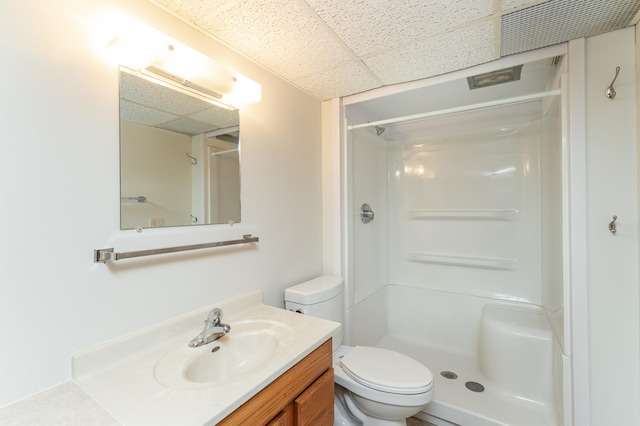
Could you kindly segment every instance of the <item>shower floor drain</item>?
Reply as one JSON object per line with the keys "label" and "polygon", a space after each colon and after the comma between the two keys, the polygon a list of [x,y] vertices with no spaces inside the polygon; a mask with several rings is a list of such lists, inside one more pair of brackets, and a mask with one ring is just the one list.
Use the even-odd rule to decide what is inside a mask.
{"label": "shower floor drain", "polygon": [[483,385],[479,383],[471,381],[465,383],[466,388],[474,392],[483,392],[485,389]]}
{"label": "shower floor drain", "polygon": [[440,373],[442,377],[449,379],[456,379],[458,378],[457,374],[451,371],[443,371]]}

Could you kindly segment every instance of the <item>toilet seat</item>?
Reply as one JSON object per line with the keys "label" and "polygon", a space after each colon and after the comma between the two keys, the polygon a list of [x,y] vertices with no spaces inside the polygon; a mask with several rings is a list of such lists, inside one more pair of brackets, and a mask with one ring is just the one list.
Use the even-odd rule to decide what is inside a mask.
{"label": "toilet seat", "polygon": [[414,359],[397,352],[381,348],[356,346],[340,359],[340,365],[343,371],[356,382],[364,386],[378,391],[402,395],[409,395],[424,394],[433,388],[433,375],[428,369]]}

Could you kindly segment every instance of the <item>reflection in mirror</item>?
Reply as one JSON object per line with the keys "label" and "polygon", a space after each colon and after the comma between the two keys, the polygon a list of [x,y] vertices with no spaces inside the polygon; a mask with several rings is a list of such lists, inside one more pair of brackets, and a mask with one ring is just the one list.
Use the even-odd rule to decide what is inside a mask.
{"label": "reflection in mirror", "polygon": [[121,229],[136,229],[154,227],[240,222],[240,207],[239,114],[237,110],[215,105],[194,93],[128,69],[120,67],[120,133]]}

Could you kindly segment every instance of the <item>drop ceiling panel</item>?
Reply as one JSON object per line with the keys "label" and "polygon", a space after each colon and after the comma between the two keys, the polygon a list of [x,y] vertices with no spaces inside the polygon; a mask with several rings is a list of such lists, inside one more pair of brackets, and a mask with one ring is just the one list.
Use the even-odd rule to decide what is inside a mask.
{"label": "drop ceiling panel", "polygon": [[237,3],[223,12],[210,14],[197,22],[204,30],[213,34],[245,55],[255,60],[286,79],[293,79],[321,72],[343,62],[353,59],[353,57],[307,8],[300,4],[299,0],[271,0],[261,1],[247,0]]}
{"label": "drop ceiling panel", "polygon": [[169,10],[179,15],[188,21],[195,22],[204,16],[217,10],[229,3],[234,3],[233,1],[223,2],[202,1],[180,0],[158,0],[157,3],[165,7]]}
{"label": "drop ceiling panel", "polygon": [[296,85],[309,93],[313,93],[318,94],[321,99],[329,99],[362,92],[376,88],[384,85],[359,61],[355,62],[350,62],[334,68],[322,73],[309,76],[300,79],[292,80]]}
{"label": "drop ceiling panel", "polygon": [[528,7],[549,1],[550,0],[502,0],[502,11],[512,11],[515,9],[520,9],[526,7]]}
{"label": "drop ceiling panel", "polygon": [[123,120],[134,122],[150,126],[176,119],[177,116],[164,112],[160,111],[131,102],[121,98],[120,103],[120,118]]}
{"label": "drop ceiling panel", "polygon": [[418,41],[433,35],[492,15],[494,0],[432,0],[428,1],[420,0],[305,0],[309,5],[337,36],[359,57]]}
{"label": "drop ceiling panel", "polygon": [[201,122],[210,124],[218,128],[225,128],[239,125],[238,124],[238,110],[229,110],[221,108],[208,108],[208,109],[189,115],[189,118]]}
{"label": "drop ceiling panel", "polygon": [[217,128],[217,127],[208,123],[205,123],[190,119],[191,118],[182,117],[170,122],[165,123],[157,125],[155,127],[175,132],[192,136],[208,132]]}
{"label": "drop ceiling panel", "polygon": [[424,41],[393,50],[364,60],[371,70],[381,79],[384,84],[392,84],[415,80],[464,68],[496,59],[494,51],[494,33],[493,20],[489,20],[454,31],[445,33]]}

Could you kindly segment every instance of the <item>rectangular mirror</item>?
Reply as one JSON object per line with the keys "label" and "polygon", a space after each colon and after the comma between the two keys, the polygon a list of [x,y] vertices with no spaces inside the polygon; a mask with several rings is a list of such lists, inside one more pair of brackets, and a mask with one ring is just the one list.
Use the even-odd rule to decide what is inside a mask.
{"label": "rectangular mirror", "polygon": [[210,93],[203,92],[201,97],[192,87],[184,88],[120,66],[120,194],[121,230],[203,224],[240,223],[240,134],[238,110],[222,105],[214,105],[209,99]]}

